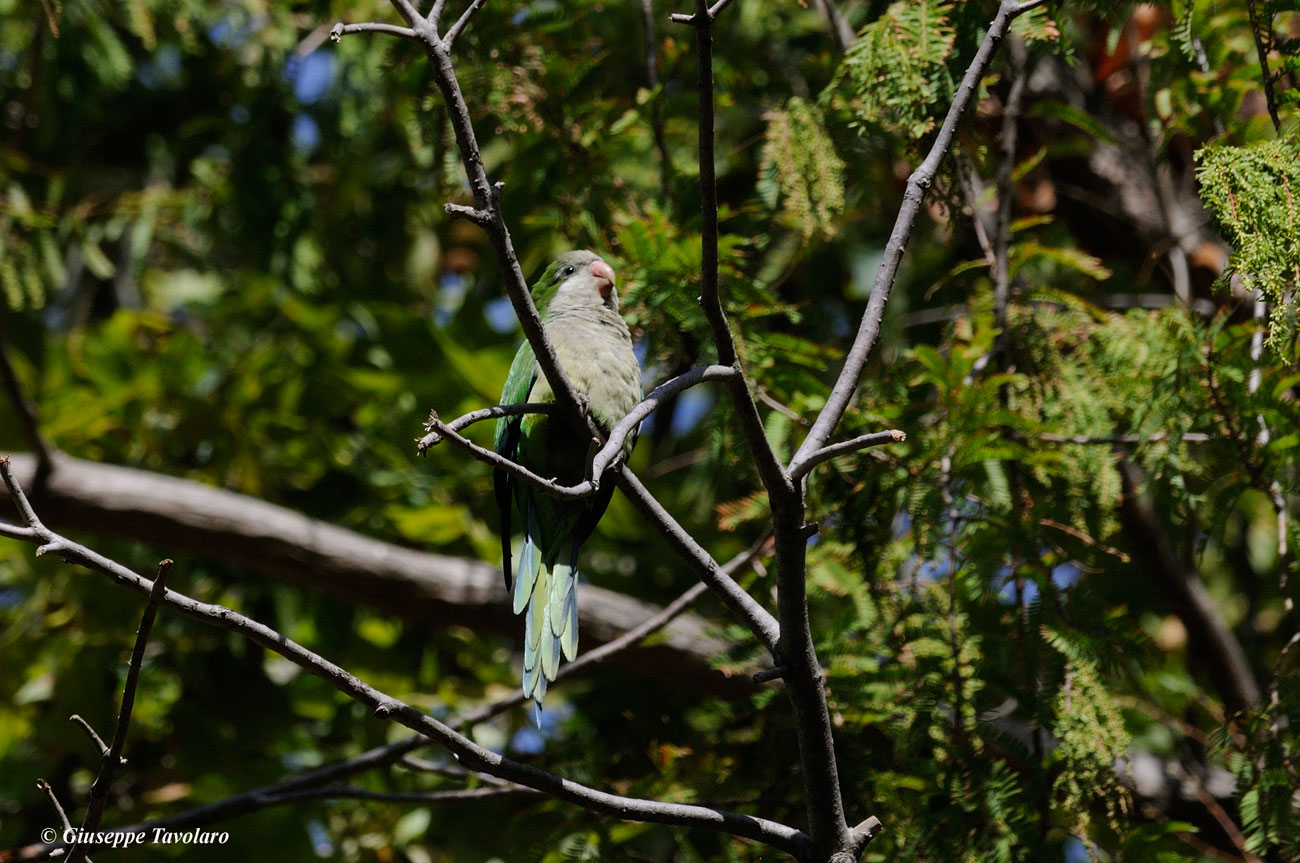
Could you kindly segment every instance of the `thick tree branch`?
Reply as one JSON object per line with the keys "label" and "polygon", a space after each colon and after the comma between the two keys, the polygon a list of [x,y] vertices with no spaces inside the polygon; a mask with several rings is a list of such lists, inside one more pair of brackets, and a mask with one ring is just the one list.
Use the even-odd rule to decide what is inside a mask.
{"label": "thick tree branch", "polygon": [[[759,841],[792,854],[800,855],[808,839],[800,831],[773,821],[707,807],[626,797],[608,793],[564,778],[485,749],[428,714],[378,690],[334,664],[265,625],[224,607],[201,602],[167,589],[162,603],[188,616],[232,632],[278,654],[370,709],[380,719],[393,720],[443,745],[468,769],[481,771],[600,813],[625,819],[710,829]],[[46,528],[37,518],[24,526],[34,531],[42,549],[109,577],[122,586],[149,596],[155,584],[125,567]],[[20,487],[16,484],[8,458],[0,458],[0,475],[15,501],[26,501]]]}
{"label": "thick tree branch", "polygon": [[996,16],[955,94],[953,101],[928,155],[908,179],[904,199],[884,252],[860,327],[826,404],[790,464],[791,472],[808,456],[824,447],[841,419],[855,390],[869,355],[878,338],[881,321],[907,244],[926,195],[943,160],[953,143],[958,125],[968,108],[998,46],[1015,18],[1043,4],[1046,0],[1003,0]]}
{"label": "thick tree branch", "polygon": [[[112,741],[102,756],[100,772],[92,785],[88,807],[82,825],[81,834],[92,834],[98,829],[107,800],[107,795],[116,774],[125,761],[121,756],[129,726],[145,651],[172,564],[169,558],[160,563],[149,593],[128,667],[121,705]],[[72,848],[68,856],[69,863],[82,863],[86,857],[86,847],[78,841]],[[6,464],[2,469],[6,484],[15,498],[22,496],[15,493],[11,475]]]}
{"label": "thick tree branch", "polygon": [[[498,568],[487,563],[414,550],[368,537],[258,499],[190,481],[134,469],[94,463],[55,452],[50,473],[35,499],[46,523],[58,530],[80,530],[150,542],[165,536],[169,549],[215,556],[248,570],[251,578],[270,576],[425,625],[463,624],[481,632],[518,638],[518,620],[512,613]],[[709,634],[707,622],[690,615],[673,621],[655,643],[621,653],[614,659],[623,669],[709,694],[753,692],[744,676],[724,677],[710,662],[727,645]],[[657,608],[600,587],[583,584],[579,612],[584,641],[589,645],[609,642],[656,614]],[[23,484],[30,484],[37,468],[33,456],[12,456],[14,473]],[[29,542],[35,537],[28,528],[9,524],[2,533]]]}

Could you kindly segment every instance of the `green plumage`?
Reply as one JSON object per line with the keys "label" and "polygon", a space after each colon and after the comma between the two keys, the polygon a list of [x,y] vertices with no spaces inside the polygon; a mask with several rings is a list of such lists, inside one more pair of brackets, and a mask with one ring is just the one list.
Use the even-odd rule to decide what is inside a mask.
{"label": "green plumage", "polygon": [[[517,481],[505,471],[494,472],[494,484],[502,525],[503,566],[508,590],[513,588],[513,609],[525,617],[523,692],[540,707],[548,685],[556,677],[561,656],[571,661],[576,655],[578,638],[577,583],[579,550],[608,505],[614,486],[606,482],[598,493],[578,501],[560,501]],[[530,290],[558,359],[574,388],[586,396],[589,413],[605,434],[641,400],[640,372],[627,326],[621,318],[612,268],[591,251],[572,251],[558,257]],[[585,479],[590,436],[559,419],[537,413],[497,421],[495,451],[541,475],[571,486]],[[554,401],[554,393],[540,372],[531,346],[525,341],[517,351],[501,395],[501,404]],[[524,534],[524,542],[512,580],[511,515],[517,508]],[[636,439],[631,436],[623,452],[626,458]]]}

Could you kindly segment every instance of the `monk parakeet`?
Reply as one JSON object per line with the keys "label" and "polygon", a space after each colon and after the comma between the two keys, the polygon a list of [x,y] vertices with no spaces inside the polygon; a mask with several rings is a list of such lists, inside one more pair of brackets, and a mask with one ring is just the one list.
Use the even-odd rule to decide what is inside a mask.
{"label": "monk parakeet", "polygon": [[[571,661],[576,656],[578,635],[576,587],[579,548],[592,532],[612,497],[613,481],[604,482],[597,494],[578,500],[558,500],[515,479],[503,470],[494,471],[494,485],[501,521],[503,561],[507,590],[512,590],[511,531],[512,499],[521,519],[525,539],[513,580],[513,610],[526,615],[523,693],[534,700],[536,719],[549,682],[556,678],[561,654]],[[570,251],[556,258],[530,290],[559,362],[576,391],[586,397],[588,412],[604,435],[642,399],[640,372],[628,327],[620,315],[614,270],[591,251]],[[528,414],[499,419],[495,435],[495,451],[541,475],[569,486],[584,481],[591,441],[588,431],[574,428],[559,416]],[[501,395],[501,404],[554,401],[554,393],[539,368],[532,348],[525,340],[516,353]],[[623,456],[631,452],[636,436],[629,436]]]}

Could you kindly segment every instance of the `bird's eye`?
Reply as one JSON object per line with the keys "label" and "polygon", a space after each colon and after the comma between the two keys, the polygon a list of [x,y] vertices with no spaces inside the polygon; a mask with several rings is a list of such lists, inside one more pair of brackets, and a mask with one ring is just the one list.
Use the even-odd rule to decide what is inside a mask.
{"label": "bird's eye", "polygon": [[562,275],[565,277],[572,276],[576,272],[576,268],[572,265],[567,265],[562,271]]}

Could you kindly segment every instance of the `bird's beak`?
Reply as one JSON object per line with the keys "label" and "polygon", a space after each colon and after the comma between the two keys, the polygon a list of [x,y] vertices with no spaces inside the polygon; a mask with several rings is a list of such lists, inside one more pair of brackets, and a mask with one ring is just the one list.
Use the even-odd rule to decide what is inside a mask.
{"label": "bird's beak", "polygon": [[589,271],[596,280],[599,293],[603,300],[608,300],[610,294],[614,287],[616,276],[611,266],[602,260],[598,259],[589,265]]}

